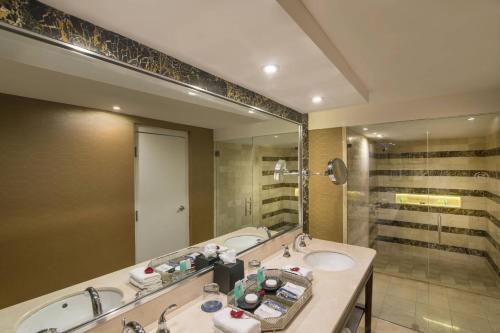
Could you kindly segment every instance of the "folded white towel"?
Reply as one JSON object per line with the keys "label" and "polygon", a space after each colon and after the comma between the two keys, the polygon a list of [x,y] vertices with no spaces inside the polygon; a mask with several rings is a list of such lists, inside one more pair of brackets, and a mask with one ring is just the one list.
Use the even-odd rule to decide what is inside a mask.
{"label": "folded white towel", "polygon": [[162,285],[162,281],[155,281],[146,283],[142,283],[135,280],[134,278],[130,277],[129,280],[130,283],[136,287],[140,289],[143,289],[152,290],[160,288]]}
{"label": "folded white towel", "polygon": [[214,333],[225,333],[216,327],[214,327]]}
{"label": "folded white towel", "polygon": [[244,315],[241,319],[232,318],[230,314],[232,309],[227,307],[216,313],[213,317],[214,327],[225,333],[261,333],[261,323],[257,320]]}
{"label": "folded white towel", "polygon": [[[288,265],[282,268],[282,270],[298,275],[305,277],[309,280],[312,281],[313,279],[313,271],[310,269],[302,266],[298,266]],[[296,267],[300,269],[297,271],[292,271],[291,269]]]}
{"label": "folded white towel", "polygon": [[139,267],[130,271],[130,277],[134,279],[136,281],[142,284],[153,282],[155,282],[161,280],[161,276],[159,273],[155,272],[147,274],[145,272],[146,267]]}

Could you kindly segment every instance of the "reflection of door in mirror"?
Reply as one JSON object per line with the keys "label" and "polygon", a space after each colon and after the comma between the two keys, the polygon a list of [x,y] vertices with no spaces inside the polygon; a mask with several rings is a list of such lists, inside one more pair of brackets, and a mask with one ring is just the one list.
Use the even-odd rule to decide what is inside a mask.
{"label": "reflection of door in mirror", "polygon": [[153,128],[139,127],[137,135],[136,166],[136,194],[135,255],[137,263],[187,247],[189,243],[188,194],[188,180],[187,133],[184,132]]}

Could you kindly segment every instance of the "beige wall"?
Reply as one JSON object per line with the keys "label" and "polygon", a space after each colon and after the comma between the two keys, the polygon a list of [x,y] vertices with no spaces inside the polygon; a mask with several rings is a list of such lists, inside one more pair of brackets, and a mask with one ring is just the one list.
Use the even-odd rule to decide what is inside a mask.
{"label": "beige wall", "polygon": [[[311,176],[309,180],[310,181],[309,194],[309,232],[313,237],[326,240],[339,242],[343,242],[343,199],[345,186],[334,185],[328,177],[316,176]],[[344,144],[343,139],[342,128],[329,128],[309,131],[309,169],[313,172],[323,172],[326,168],[327,163],[330,159],[337,158],[342,158]]]}
{"label": "beige wall", "polygon": [[315,112],[309,114],[309,130],[335,127],[364,125],[411,120],[440,118],[464,115],[486,113],[495,113],[500,111],[500,88],[482,91],[434,97],[430,98],[381,104],[366,104],[362,105]]}
{"label": "beige wall", "polygon": [[188,131],[189,135],[190,242],[197,243],[213,237],[213,130],[186,126],[55,103],[0,94],[0,140],[2,147],[0,158],[0,208],[2,212],[0,246],[0,308],[56,290],[134,264],[134,125],[139,124]]}

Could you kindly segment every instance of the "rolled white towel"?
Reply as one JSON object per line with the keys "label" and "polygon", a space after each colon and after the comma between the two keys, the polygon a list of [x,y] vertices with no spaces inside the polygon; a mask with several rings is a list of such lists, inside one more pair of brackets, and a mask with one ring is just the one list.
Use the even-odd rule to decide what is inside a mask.
{"label": "rolled white towel", "polygon": [[[298,275],[305,277],[309,280],[312,281],[313,279],[313,271],[310,269],[302,266],[298,266],[288,265],[282,268],[282,270]],[[292,268],[297,268],[300,270],[296,271],[292,271]]]}
{"label": "rolled white towel", "polygon": [[145,269],[148,267],[139,267],[130,271],[130,277],[134,279],[136,281],[142,284],[146,284],[158,281],[161,281],[161,276],[160,274],[156,272],[150,273],[149,274],[145,273]]}
{"label": "rolled white towel", "polygon": [[261,323],[257,320],[244,315],[242,318],[237,319],[231,317],[231,308],[225,308],[213,315],[213,321],[215,328],[225,333],[261,333]]}

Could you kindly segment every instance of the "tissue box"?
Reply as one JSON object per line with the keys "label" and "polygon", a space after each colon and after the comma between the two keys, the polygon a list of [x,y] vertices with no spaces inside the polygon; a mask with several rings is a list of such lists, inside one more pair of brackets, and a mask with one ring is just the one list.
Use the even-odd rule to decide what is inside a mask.
{"label": "tissue box", "polygon": [[196,270],[200,270],[206,267],[211,266],[218,260],[218,257],[217,256],[209,258],[207,258],[202,254],[201,254],[195,257],[194,264],[196,268]]}
{"label": "tissue box", "polygon": [[217,261],[214,265],[214,282],[218,284],[220,292],[227,294],[231,291],[234,287],[235,282],[244,278],[244,263],[242,260],[236,259],[236,263],[232,264],[225,264],[221,261]]}

